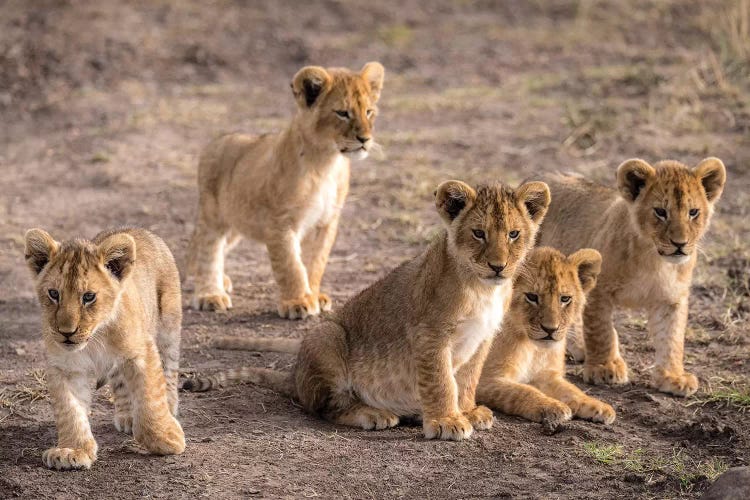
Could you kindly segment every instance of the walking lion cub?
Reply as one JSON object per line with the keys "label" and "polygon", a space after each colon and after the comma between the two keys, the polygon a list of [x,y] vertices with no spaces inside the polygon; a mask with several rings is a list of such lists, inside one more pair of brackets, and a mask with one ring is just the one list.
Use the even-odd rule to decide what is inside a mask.
{"label": "walking lion cub", "polygon": [[567,331],[582,313],[587,294],[593,289],[600,271],[602,258],[596,250],[582,249],[566,257],[557,250],[547,247],[537,247],[529,254],[514,283],[513,297],[500,334],[495,338],[484,366],[477,391],[477,401],[507,414],[516,415],[542,424],[551,432],[573,416],[607,424],[614,422],[615,412],[611,406],[587,395],[565,379],[565,351]]}
{"label": "walking lion cub", "polygon": [[25,235],[25,259],[34,276],[37,295],[42,308],[42,334],[47,354],[47,383],[57,424],[58,444],[43,453],[43,462],[48,467],[60,470],[88,469],[97,458],[97,444],[91,432],[88,418],[93,379],[109,380],[115,403],[115,428],[133,435],[137,442],[154,454],[179,454],[184,451],[185,441],[182,427],[175,417],[178,405],[177,385],[182,309],[178,271],[167,245],[156,235],[141,229],[127,229],[102,232],[91,241],[80,239],[58,242],[42,229],[31,229]]}
{"label": "walking lion cub", "polygon": [[[698,244],[705,233],[726,181],[725,165],[718,158],[706,158],[693,168],[675,161],[661,161],[653,166],[638,158],[625,161],[617,168],[617,190],[594,184],[579,178],[564,176],[549,182],[554,198],[541,231],[540,243],[571,252],[583,247],[596,248],[603,256],[602,270],[597,286],[590,294],[583,316],[583,336],[585,347],[584,380],[596,383],[622,384],[628,381],[627,367],[620,353],[618,335],[613,325],[612,314],[616,306],[642,310],[648,313],[648,328],[656,353],[651,383],[659,391],[686,397],[696,392],[699,380],[683,368],[684,337],[688,318],[688,302],[693,271],[696,264]],[[581,334],[577,334],[570,350],[577,358],[582,358]]]}
{"label": "walking lion cub", "polygon": [[243,236],[265,244],[270,258],[272,270],[280,291],[277,312],[282,318],[301,319],[331,308],[331,298],[319,290],[328,258],[336,236],[338,221],[349,187],[349,158],[364,159],[374,145],[373,128],[384,77],[384,68],[378,62],[369,62],[358,73],[339,68],[304,67],[294,77],[291,85],[299,111],[283,132],[256,137],[240,134],[226,135],[209,144],[201,154],[198,172],[199,196],[199,212],[188,256],[188,274],[196,281],[192,306],[197,309],[220,311],[231,308],[231,281],[224,272],[225,256]]}
{"label": "walking lion cub", "polygon": [[246,367],[210,377],[184,381],[183,389],[203,391],[228,379],[241,379],[272,387],[296,398],[306,411],[336,423],[368,429],[381,429],[396,426],[401,416],[421,416],[425,437],[459,441],[470,436],[474,429],[488,429],[494,420],[490,409],[475,404],[475,392],[484,360],[505,312],[512,292],[512,279],[535,240],[537,229],[551,200],[546,184],[532,181],[512,190],[498,183],[474,189],[461,181],[446,181],[436,190],[436,206],[446,228],[423,253],[398,267],[346,303],[299,343],[285,339],[242,339],[228,342],[230,346],[299,352],[293,373]]}

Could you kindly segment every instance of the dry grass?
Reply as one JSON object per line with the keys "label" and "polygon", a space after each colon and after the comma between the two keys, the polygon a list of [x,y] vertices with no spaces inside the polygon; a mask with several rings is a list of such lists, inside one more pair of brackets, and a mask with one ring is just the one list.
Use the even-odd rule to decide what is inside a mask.
{"label": "dry grass", "polygon": [[11,388],[6,388],[0,389],[0,408],[4,409],[9,412],[5,415],[0,417],[0,423],[11,415],[14,414],[19,406],[29,406],[40,400],[48,400],[48,394],[46,380],[46,375],[43,370],[37,369],[29,372],[27,377],[32,379],[32,384],[27,384],[23,383]]}
{"label": "dry grass", "polygon": [[583,443],[583,448],[588,456],[598,463],[608,466],[615,466],[633,474],[637,474],[644,477],[646,484],[652,484],[660,480],[667,479],[673,481],[681,493],[690,493],[698,483],[705,481],[713,481],[728,469],[728,465],[720,457],[710,457],[705,460],[696,459],[690,456],[682,449],[676,448],[669,454],[650,453],[642,448],[636,448],[630,452],[626,452],[623,445],[594,442]]}

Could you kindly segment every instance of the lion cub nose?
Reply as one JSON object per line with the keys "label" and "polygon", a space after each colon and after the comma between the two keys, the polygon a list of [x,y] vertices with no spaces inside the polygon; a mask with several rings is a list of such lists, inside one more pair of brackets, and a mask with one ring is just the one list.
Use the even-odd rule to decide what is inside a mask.
{"label": "lion cub nose", "polygon": [[506,264],[498,265],[496,265],[490,262],[488,262],[488,266],[497,274],[498,274],[504,270],[506,266]]}
{"label": "lion cub nose", "polygon": [[558,331],[559,327],[558,326],[550,327],[543,325],[541,325],[542,330],[549,335],[550,335]]}
{"label": "lion cub nose", "polygon": [[679,249],[682,249],[687,243],[687,241],[681,242],[677,242],[673,240],[670,239],[670,241],[673,245]]}
{"label": "lion cub nose", "polygon": [[361,143],[363,144],[369,141],[370,139],[370,137],[368,137],[356,136],[357,140]]}
{"label": "lion cub nose", "polygon": [[58,330],[58,332],[66,338],[66,339],[71,337],[72,336],[77,332],[77,327],[75,330],[67,332],[66,331]]}

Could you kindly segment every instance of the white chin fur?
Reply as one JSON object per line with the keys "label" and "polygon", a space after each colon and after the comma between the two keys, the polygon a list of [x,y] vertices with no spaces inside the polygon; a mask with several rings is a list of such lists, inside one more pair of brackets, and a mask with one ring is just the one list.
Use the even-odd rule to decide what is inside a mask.
{"label": "white chin fur", "polygon": [[485,278],[480,278],[480,281],[484,284],[490,286],[498,286],[503,284],[507,281],[506,280],[505,278],[495,278],[491,279]]}
{"label": "white chin fur", "polygon": [[352,159],[361,160],[367,158],[369,152],[363,149],[360,149],[355,151],[350,151],[344,152],[343,155]]}
{"label": "white chin fur", "polygon": [[675,264],[680,264],[684,263],[688,261],[690,257],[689,255],[665,255],[667,256],[662,256],[664,260],[665,260],[670,263]]}

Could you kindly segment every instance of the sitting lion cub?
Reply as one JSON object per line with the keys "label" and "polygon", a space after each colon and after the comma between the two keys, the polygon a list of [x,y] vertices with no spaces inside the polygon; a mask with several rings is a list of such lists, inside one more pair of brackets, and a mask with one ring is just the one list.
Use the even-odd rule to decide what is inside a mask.
{"label": "sitting lion cub", "polygon": [[223,272],[226,253],[244,236],[266,244],[273,272],[280,291],[278,314],[284,318],[301,319],[331,308],[331,299],[320,291],[321,280],[336,235],[339,216],[349,188],[349,158],[364,159],[374,145],[373,128],[385,70],[378,62],[369,62],[360,72],[311,66],[303,68],[294,76],[291,87],[298,104],[298,113],[284,132],[257,137],[239,134],[226,135],[209,144],[201,154],[198,172],[199,196],[199,213],[188,256],[188,274],[195,279],[193,308],[208,310],[225,310],[231,308],[231,281]]}
{"label": "sitting lion cub", "polygon": [[[247,367],[207,378],[185,381],[183,388],[190,390],[205,390],[228,379],[242,379],[270,386],[294,396],[305,410],[335,423],[369,429],[381,429],[397,425],[401,416],[418,416],[422,418],[425,437],[458,440],[469,437],[474,429],[488,429],[494,419],[490,410],[475,403],[475,392],[481,369],[495,332],[500,325],[512,291],[512,279],[529,249],[533,247],[537,229],[549,203],[549,192],[545,183],[531,182],[512,190],[500,184],[480,187],[476,190],[458,180],[441,183],[436,192],[436,206],[446,228],[421,255],[403,264],[350,300],[329,319],[307,335],[298,346],[297,362],[293,374]],[[287,351],[297,350],[289,339],[243,339],[248,347]],[[243,342],[229,341],[230,346],[240,347]]]}
{"label": "sitting lion cub", "polygon": [[[708,227],[714,208],[724,188],[727,173],[723,164],[718,158],[707,158],[692,169],[676,161],[663,161],[652,166],[640,159],[627,160],[617,168],[618,191],[577,178],[563,177],[550,183],[553,199],[539,242],[569,253],[582,247],[592,247],[600,251],[603,257],[602,271],[596,288],[591,292],[583,317],[583,335],[585,346],[584,380],[592,382],[621,384],[628,381],[627,367],[619,351],[618,337],[613,325],[612,314],[616,306],[645,310],[648,315],[648,329],[656,350],[656,361],[651,383],[657,390],[687,397],[698,389],[698,379],[683,369],[684,336],[688,317],[688,300],[698,244]],[[571,345],[571,352],[581,358],[581,348]]]}
{"label": "sitting lion cub", "polygon": [[97,444],[92,435],[88,419],[92,379],[109,379],[115,402],[115,428],[133,434],[136,440],[153,454],[178,454],[184,452],[185,442],[182,427],[174,416],[178,406],[177,383],[182,310],[178,272],[171,253],[163,240],[144,229],[127,229],[102,232],[91,241],[77,239],[59,243],[43,230],[33,229],[26,232],[25,259],[34,275],[37,294],[42,308],[42,333],[47,353],[47,383],[57,424],[58,445],[43,452],[45,466],[61,470],[89,468],[97,458]]}
{"label": "sitting lion cub", "polygon": [[611,406],[587,395],[565,379],[565,348],[566,332],[583,310],[587,293],[595,286],[602,262],[600,253],[591,249],[582,249],[567,257],[553,248],[541,247],[533,250],[526,259],[514,283],[513,298],[500,333],[496,337],[484,366],[477,390],[477,401],[508,414],[517,415],[542,424],[552,431],[573,416],[608,424],[615,420],[615,412]]}

